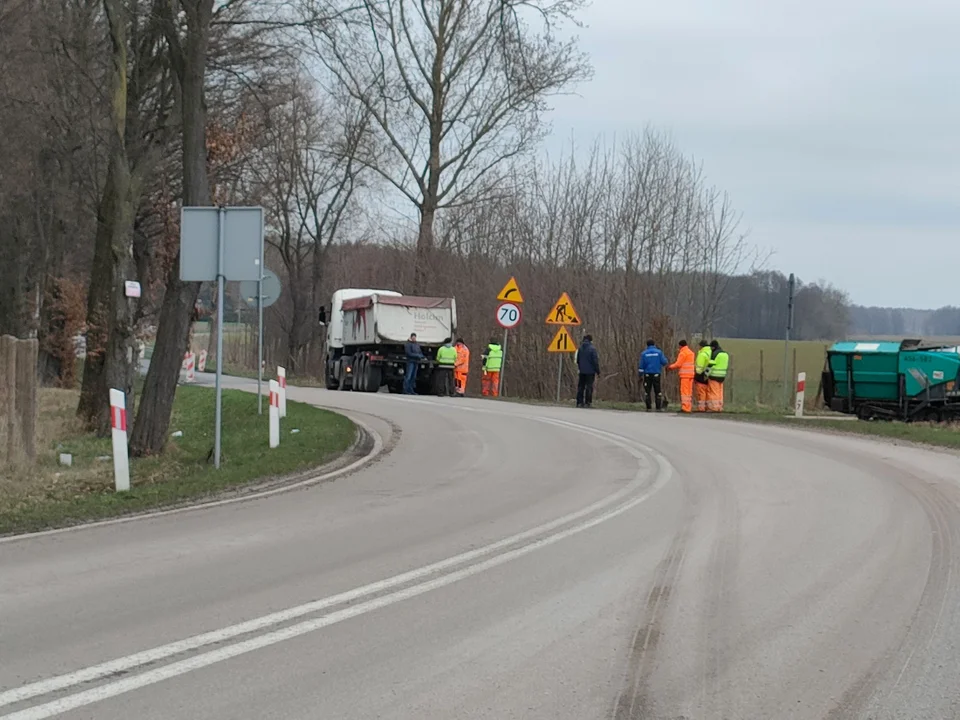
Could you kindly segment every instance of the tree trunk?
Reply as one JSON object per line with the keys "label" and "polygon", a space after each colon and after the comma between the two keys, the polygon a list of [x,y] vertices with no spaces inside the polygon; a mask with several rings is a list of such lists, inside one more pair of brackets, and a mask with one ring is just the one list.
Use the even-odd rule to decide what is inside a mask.
{"label": "tree trunk", "polygon": [[433,278],[432,272],[434,239],[433,228],[436,213],[436,209],[433,203],[425,203],[421,210],[421,216],[416,250],[414,274],[414,283],[413,294],[421,294],[426,293]]}
{"label": "tree trunk", "polygon": [[88,294],[87,313],[86,351],[79,402],[77,412],[87,429],[97,429],[102,425],[101,416],[109,420],[109,400],[104,374],[110,325],[109,319],[113,279],[111,244],[112,227],[118,200],[118,165],[113,157],[109,165],[98,211],[93,265]]}
{"label": "tree trunk", "polygon": [[128,19],[124,0],[103,0],[108,23],[112,53],[111,108],[112,132],[108,173],[98,213],[94,266],[88,304],[88,322],[93,330],[95,355],[92,361],[89,353],[91,332],[88,332],[88,359],[85,368],[78,412],[89,427],[102,437],[110,433],[109,388],[125,391],[127,407],[134,407],[132,394],[137,356],[133,327],[135,305],[125,295],[125,280],[135,277],[132,239],[139,184],[131,172],[126,144],[128,91],[127,30]]}
{"label": "tree trunk", "polygon": [[[131,437],[131,451],[134,456],[156,455],[162,452],[165,446],[183,355],[187,347],[191,323],[201,283],[184,283],[179,278],[179,250],[168,271],[165,295],[161,306],[154,354],[151,360]],[[190,3],[183,3],[187,19],[187,31],[182,46],[175,32],[168,36],[172,60],[180,78],[182,119],[183,200],[184,206],[204,206],[212,204],[206,161],[206,114],[204,84],[209,31],[213,12],[213,0],[196,0]],[[178,24],[176,18],[167,17],[168,25]]]}

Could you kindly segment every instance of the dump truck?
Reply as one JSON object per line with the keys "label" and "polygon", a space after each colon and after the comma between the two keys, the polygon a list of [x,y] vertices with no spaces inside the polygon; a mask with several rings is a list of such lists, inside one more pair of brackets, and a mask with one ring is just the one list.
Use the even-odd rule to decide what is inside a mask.
{"label": "dump truck", "polygon": [[436,352],[446,339],[455,337],[457,322],[455,298],[408,296],[395,291],[368,289],[340,289],[333,293],[326,345],[325,384],[328,389],[376,392],[384,385],[393,393],[402,392],[406,363],[405,344],[411,334],[415,332],[425,358],[419,362],[416,389],[420,394],[440,394],[444,372],[437,369]]}
{"label": "dump truck", "polygon": [[824,404],[833,411],[854,415],[863,420],[875,419],[943,422],[960,418],[960,346],[926,343],[919,339],[907,339],[900,342],[847,341],[836,343],[828,349],[826,363],[822,376]]}

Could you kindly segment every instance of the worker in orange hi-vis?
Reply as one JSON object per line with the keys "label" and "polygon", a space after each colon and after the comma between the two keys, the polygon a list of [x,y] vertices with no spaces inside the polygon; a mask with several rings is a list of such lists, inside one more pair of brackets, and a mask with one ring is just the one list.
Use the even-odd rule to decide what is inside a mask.
{"label": "worker in orange hi-vis", "polygon": [[463,339],[458,337],[455,347],[457,354],[457,358],[454,370],[455,390],[455,396],[463,397],[465,394],[469,369],[470,352]]}
{"label": "worker in orange hi-vis", "polygon": [[685,413],[692,412],[694,382],[696,358],[686,340],[680,340],[678,356],[675,362],[668,366],[668,370],[679,370],[681,411]]}

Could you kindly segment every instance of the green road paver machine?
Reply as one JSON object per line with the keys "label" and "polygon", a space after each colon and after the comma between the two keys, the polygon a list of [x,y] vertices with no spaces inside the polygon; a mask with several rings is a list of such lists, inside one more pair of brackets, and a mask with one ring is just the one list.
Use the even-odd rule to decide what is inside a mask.
{"label": "green road paver machine", "polygon": [[863,420],[875,419],[938,422],[960,419],[960,347],[929,343],[918,340],[905,340],[901,342],[876,342],[852,341],[835,343],[827,352],[826,368],[823,373],[822,384],[825,405],[832,410],[854,415]]}

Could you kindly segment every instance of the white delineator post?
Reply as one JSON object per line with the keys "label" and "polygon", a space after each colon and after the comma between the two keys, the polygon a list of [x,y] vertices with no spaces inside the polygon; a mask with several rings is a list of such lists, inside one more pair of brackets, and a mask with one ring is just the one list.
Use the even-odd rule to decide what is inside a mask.
{"label": "white delineator post", "polygon": [[805,372],[800,372],[797,377],[795,408],[795,417],[803,417],[805,387]]}
{"label": "white delineator post", "polygon": [[280,440],[279,392],[279,384],[274,380],[269,380],[270,403],[269,412],[269,447],[274,448],[278,447]]}
{"label": "white delineator post", "polygon": [[185,382],[191,383],[195,381],[195,356],[191,351],[187,351],[184,356],[183,367],[186,372]]}
{"label": "white delineator post", "polygon": [[279,415],[281,418],[286,417],[286,389],[287,385],[286,378],[286,372],[284,367],[278,365],[277,372],[278,377],[277,381],[279,388]]}
{"label": "white delineator post", "polygon": [[205,372],[206,363],[207,357],[207,350],[201,350],[199,356],[197,367],[198,372]]}
{"label": "white delineator post", "polygon": [[121,390],[111,389],[110,395],[113,458],[115,474],[115,487],[118,492],[130,490],[130,485],[125,399],[125,395]]}

